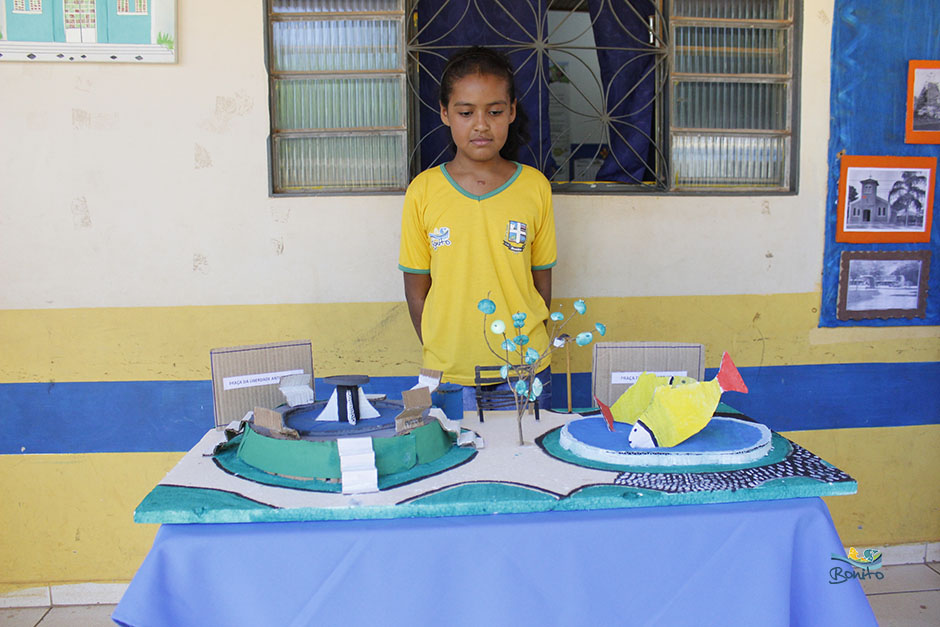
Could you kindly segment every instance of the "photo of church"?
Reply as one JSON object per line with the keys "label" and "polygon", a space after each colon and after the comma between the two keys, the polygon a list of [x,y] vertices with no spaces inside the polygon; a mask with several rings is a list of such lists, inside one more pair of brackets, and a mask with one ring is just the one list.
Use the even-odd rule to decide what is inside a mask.
{"label": "photo of church", "polygon": [[921,231],[924,225],[926,201],[928,194],[929,170],[912,170],[899,168],[873,169],[860,167],[848,169],[845,215],[845,227],[847,231],[873,229],[908,230]]}

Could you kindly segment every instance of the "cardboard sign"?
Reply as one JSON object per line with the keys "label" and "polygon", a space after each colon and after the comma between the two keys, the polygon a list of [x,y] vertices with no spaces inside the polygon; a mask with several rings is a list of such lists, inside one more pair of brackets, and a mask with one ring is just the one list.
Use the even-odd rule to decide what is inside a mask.
{"label": "cardboard sign", "polygon": [[220,429],[234,420],[238,420],[255,407],[273,408],[284,402],[284,396],[278,388],[281,379],[286,376],[301,374],[313,375],[313,360],[310,340],[300,340],[287,342],[211,349],[210,356],[215,424]]}
{"label": "cardboard sign", "polygon": [[701,381],[704,376],[704,362],[705,348],[703,344],[664,342],[609,342],[595,344],[593,349],[592,396],[608,405],[612,405],[635,381],[640,373],[649,372],[692,377]]}
{"label": "cardboard sign", "polygon": [[404,410],[395,418],[396,428],[396,433],[400,435],[408,433],[414,429],[423,426],[428,423],[430,419],[426,416],[426,412],[431,406],[431,400],[430,389],[427,387],[421,387],[401,392],[404,404]]}

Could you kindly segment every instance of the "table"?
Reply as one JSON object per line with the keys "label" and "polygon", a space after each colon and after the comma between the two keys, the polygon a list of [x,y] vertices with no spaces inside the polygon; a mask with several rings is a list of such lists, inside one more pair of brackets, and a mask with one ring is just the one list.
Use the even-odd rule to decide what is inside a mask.
{"label": "table", "polygon": [[112,616],[124,625],[168,626],[437,625],[877,625],[858,580],[830,584],[830,569],[843,563],[831,560],[831,553],[845,555],[826,506],[819,497],[786,500],[631,509],[384,520],[224,524],[162,525],[151,550]]}

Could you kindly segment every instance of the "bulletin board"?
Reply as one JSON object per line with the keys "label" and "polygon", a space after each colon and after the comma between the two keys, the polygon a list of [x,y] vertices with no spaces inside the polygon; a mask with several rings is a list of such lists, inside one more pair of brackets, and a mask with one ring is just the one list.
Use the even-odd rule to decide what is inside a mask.
{"label": "bulletin board", "polygon": [[[931,10],[922,0],[835,0],[832,43],[830,141],[828,151],[828,183],[822,301],[819,326],[911,326],[940,324],[940,224],[934,218],[928,243],[854,243],[837,241],[838,221],[843,208],[839,206],[840,171],[843,155],[911,157],[940,157],[940,144],[905,143],[906,104],[909,60],[918,59],[940,59],[940,11]],[[859,251],[931,252],[925,265],[927,294],[923,317],[876,317],[849,320],[839,319],[838,310],[843,253],[855,253]],[[932,210],[936,210],[937,198],[934,194]]]}

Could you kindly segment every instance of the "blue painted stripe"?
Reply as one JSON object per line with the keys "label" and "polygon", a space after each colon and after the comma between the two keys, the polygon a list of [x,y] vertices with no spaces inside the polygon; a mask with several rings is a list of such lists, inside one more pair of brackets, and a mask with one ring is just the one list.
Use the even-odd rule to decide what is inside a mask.
{"label": "blue painted stripe", "polygon": [[[214,425],[210,381],[151,381],[143,382],[49,383],[0,384],[1,427],[0,454],[187,451]],[[886,363],[780,366],[739,368],[751,392],[747,395],[728,393],[723,401],[777,431],[940,424],[940,362],[921,363]],[[373,377],[366,390],[400,399],[400,391],[414,385],[415,377]],[[590,407],[590,373],[573,374],[573,407]],[[553,374],[554,407],[567,406],[564,374]],[[317,379],[318,397],[323,397],[330,387]],[[708,368],[706,378],[713,378],[717,370]]]}
{"label": "blue painted stripe", "polygon": [[140,382],[35,383],[0,385],[0,423],[3,435],[0,441],[0,454],[183,451],[189,450],[214,425],[211,381],[146,381]]}
{"label": "blue painted stripe", "polygon": [[[140,382],[38,383],[0,384],[0,430],[0,454],[31,454],[188,451],[214,424],[211,381],[144,381]],[[414,385],[415,377],[375,377],[366,389],[370,392],[389,394],[390,398],[401,398],[401,391]],[[317,390],[328,390],[330,386],[317,379]]]}
{"label": "blue painted stripe", "polygon": [[[729,393],[723,396],[723,401],[777,431],[940,424],[940,362],[921,363],[876,363],[756,367],[738,368],[749,389],[749,394]],[[706,379],[714,377],[718,369],[706,369]]]}
{"label": "blue painted stripe", "polygon": [[[940,362],[920,363],[875,363],[750,367],[738,368],[749,389],[749,394],[728,393],[721,400],[777,431],[940,424]],[[591,382],[589,373],[575,373],[572,378],[572,403],[575,408],[593,406],[590,396]],[[564,374],[553,373],[553,402],[556,407],[567,407]],[[706,368],[705,379],[712,379],[718,371]]]}

